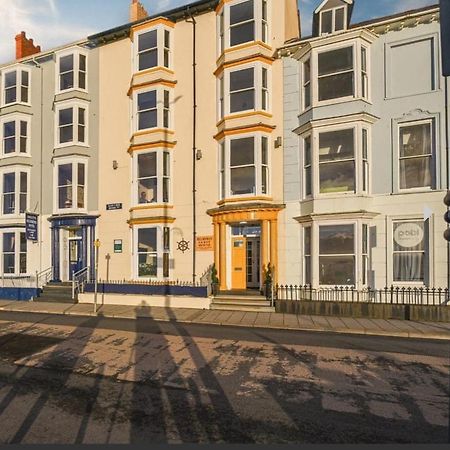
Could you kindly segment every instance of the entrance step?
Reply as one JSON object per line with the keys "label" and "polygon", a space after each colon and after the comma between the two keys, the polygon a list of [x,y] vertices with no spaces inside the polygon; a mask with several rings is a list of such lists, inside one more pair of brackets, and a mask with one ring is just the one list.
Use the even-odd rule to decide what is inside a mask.
{"label": "entrance step", "polygon": [[275,312],[275,308],[272,307],[270,302],[256,290],[250,291],[222,291],[216,296],[212,300],[210,308],[213,310],[232,310],[237,311],[260,312]]}
{"label": "entrance step", "polygon": [[268,306],[255,306],[236,304],[217,304],[213,303],[209,306],[211,310],[236,311],[249,312],[275,312],[275,308]]}
{"label": "entrance step", "polygon": [[72,283],[55,283],[53,282],[46,285],[43,289],[40,295],[33,300],[36,302],[43,302],[64,303],[73,304],[77,303],[77,298],[72,299]]}

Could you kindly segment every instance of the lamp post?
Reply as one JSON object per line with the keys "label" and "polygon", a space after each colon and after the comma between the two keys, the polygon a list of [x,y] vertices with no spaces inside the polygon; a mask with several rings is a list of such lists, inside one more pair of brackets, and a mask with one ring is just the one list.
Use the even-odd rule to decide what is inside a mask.
{"label": "lamp post", "polygon": [[94,291],[94,314],[97,314],[97,307],[98,287],[98,269],[99,253],[99,249],[101,244],[99,239],[96,239],[94,243],[95,251],[95,270]]}

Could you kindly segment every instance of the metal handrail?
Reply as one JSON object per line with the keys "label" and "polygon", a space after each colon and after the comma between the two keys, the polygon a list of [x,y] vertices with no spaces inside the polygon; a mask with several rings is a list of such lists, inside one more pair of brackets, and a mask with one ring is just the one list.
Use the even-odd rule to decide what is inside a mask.
{"label": "metal handrail", "polygon": [[[48,283],[51,278],[53,274],[53,268],[51,267],[40,272],[36,271],[36,288],[38,289]],[[40,282],[41,279],[43,279],[43,282]]]}
{"label": "metal handrail", "polygon": [[74,300],[77,292],[79,293],[83,293],[85,284],[90,281],[90,267],[88,266],[76,272],[75,271],[73,272],[72,281],[72,299]]}

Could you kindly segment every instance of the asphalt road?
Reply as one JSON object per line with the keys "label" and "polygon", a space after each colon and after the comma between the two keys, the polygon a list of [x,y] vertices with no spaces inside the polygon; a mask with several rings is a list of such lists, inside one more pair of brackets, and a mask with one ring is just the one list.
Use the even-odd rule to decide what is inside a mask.
{"label": "asphalt road", "polygon": [[157,322],[147,319],[135,320],[79,317],[0,312],[0,443],[155,443],[174,442],[294,443],[449,443],[450,343],[436,341],[240,328]]}

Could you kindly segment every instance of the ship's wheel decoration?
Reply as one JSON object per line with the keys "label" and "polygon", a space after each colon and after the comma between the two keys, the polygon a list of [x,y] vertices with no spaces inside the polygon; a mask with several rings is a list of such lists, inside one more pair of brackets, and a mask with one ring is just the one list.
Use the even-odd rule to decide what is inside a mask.
{"label": "ship's wheel decoration", "polygon": [[189,241],[187,241],[184,239],[182,239],[182,240],[178,242],[178,250],[182,251],[184,253],[189,250]]}

